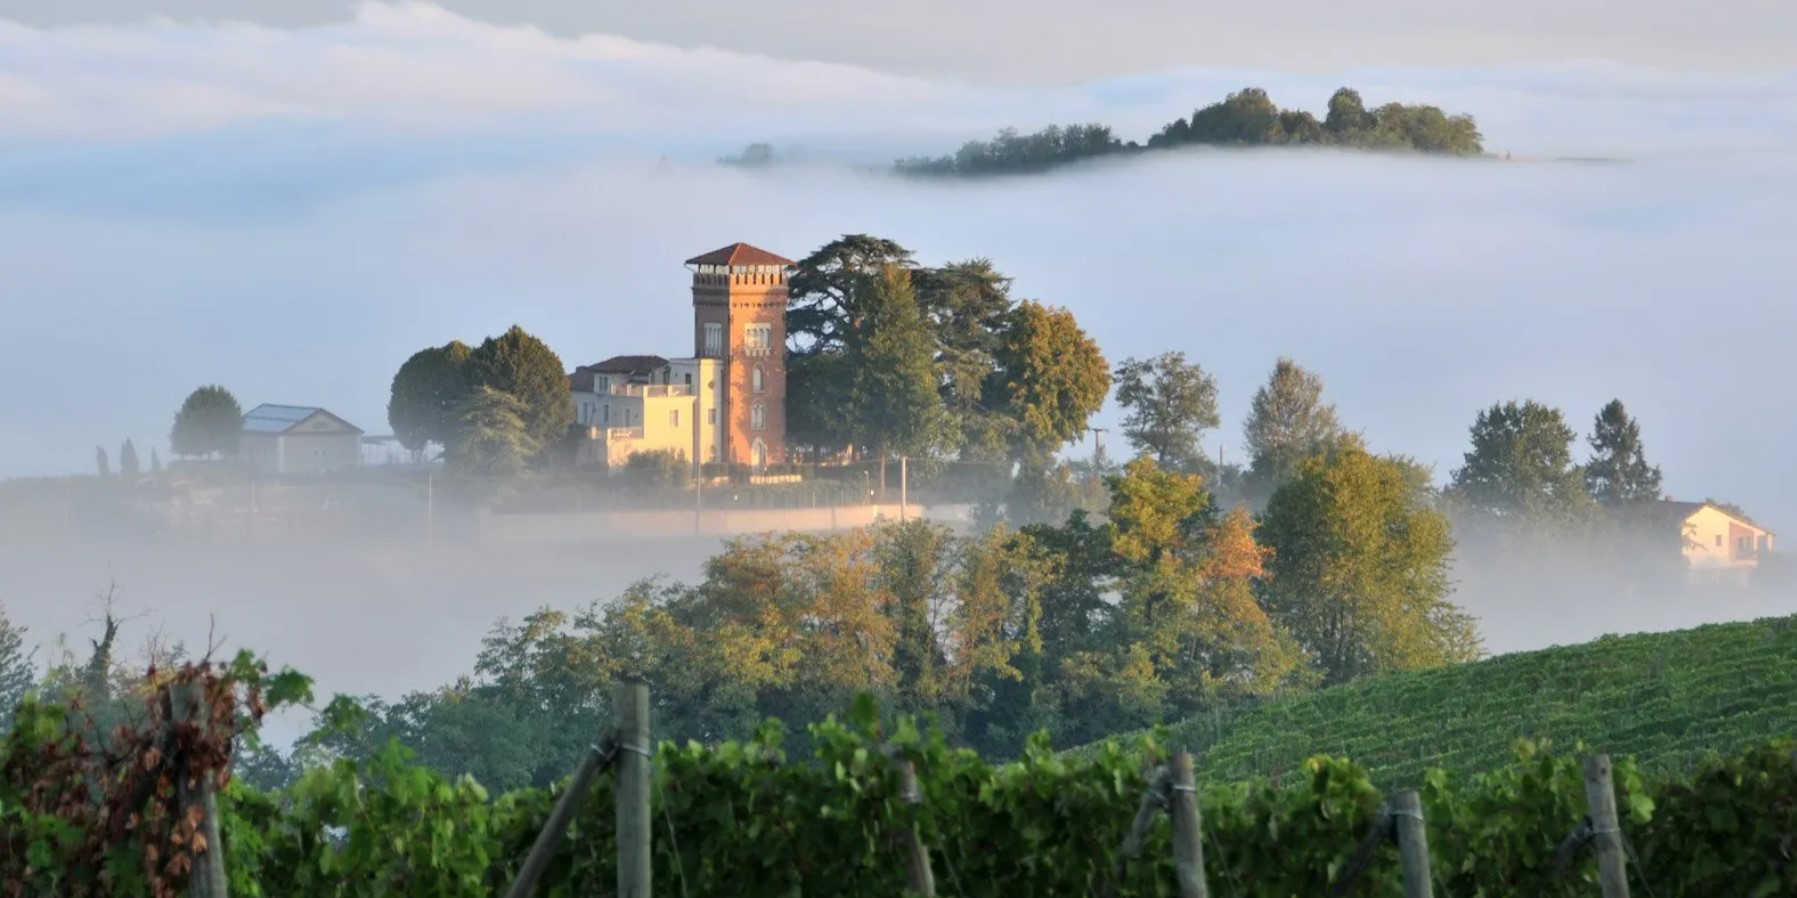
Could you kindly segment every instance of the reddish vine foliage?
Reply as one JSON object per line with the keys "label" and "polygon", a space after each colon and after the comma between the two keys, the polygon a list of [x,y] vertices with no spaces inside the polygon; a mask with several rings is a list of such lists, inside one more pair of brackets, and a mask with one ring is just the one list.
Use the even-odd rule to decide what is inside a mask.
{"label": "reddish vine foliage", "polygon": [[230,780],[234,746],[240,733],[259,725],[267,711],[260,679],[266,668],[240,659],[236,666],[206,661],[187,664],[172,673],[147,672],[150,690],[129,721],[116,726],[102,745],[97,737],[98,723],[79,695],[62,708],[43,708],[21,720],[0,746],[0,782],[12,787],[0,793],[0,806],[6,805],[6,791],[15,791],[10,817],[0,829],[0,896],[11,898],[50,894],[72,898],[104,898],[125,893],[171,898],[184,892],[197,855],[223,848],[206,844],[202,783],[221,790]]}

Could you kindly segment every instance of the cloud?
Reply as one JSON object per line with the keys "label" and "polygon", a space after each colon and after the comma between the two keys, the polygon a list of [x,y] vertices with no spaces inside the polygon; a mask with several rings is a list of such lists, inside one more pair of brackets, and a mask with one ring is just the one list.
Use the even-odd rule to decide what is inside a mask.
{"label": "cloud", "polygon": [[[1373,63],[1447,66],[1552,63],[1594,57],[1677,68],[1788,68],[1791,36],[1797,33],[1797,7],[1784,0],[1715,0],[1699,17],[1681,0],[1637,0],[1622,15],[1612,0],[1512,0],[1508,2],[1444,4],[1430,0],[1281,0],[1275,4],[1171,3],[1166,0],[1111,0],[1097,16],[1088,0],[907,0],[899,5],[819,5],[813,0],[683,0],[677,3],[594,3],[589,0],[441,0],[457,15],[496,25],[529,25],[563,37],[602,32],[687,47],[706,46],[795,58],[818,59],[934,77],[949,76],[1027,82],[1080,80],[1191,64],[1195,60],[1230,68],[1273,67],[1318,72]],[[158,19],[191,22],[241,21],[279,27],[319,26],[353,20],[358,3],[342,0],[0,0],[0,17],[41,26],[78,24],[132,24]]]}
{"label": "cloud", "polygon": [[1797,69],[1778,74],[1664,72],[1609,63],[1469,68],[1351,68],[1322,73],[1188,67],[1054,87],[993,86],[902,76],[850,65],[800,61],[719,49],[685,48],[604,34],[558,37],[529,26],[497,26],[464,18],[433,5],[364,3],[350,21],[290,30],[243,24],[84,25],[42,29],[1,22],[0,147],[50,140],[128,140],[169,137],[251,125],[352,126],[360,131],[425,137],[495,134],[559,135],[597,141],[653,135],[665,141],[832,140],[931,150],[1006,124],[1032,128],[1052,122],[1102,120],[1137,138],[1197,105],[1246,85],[1266,86],[1283,104],[1318,109],[1335,86],[1352,82],[1372,100],[1421,100],[1477,114],[1494,142],[1522,149],[1591,146],[1640,150],[1643,142],[1680,135],[1707,144],[1797,132]]}

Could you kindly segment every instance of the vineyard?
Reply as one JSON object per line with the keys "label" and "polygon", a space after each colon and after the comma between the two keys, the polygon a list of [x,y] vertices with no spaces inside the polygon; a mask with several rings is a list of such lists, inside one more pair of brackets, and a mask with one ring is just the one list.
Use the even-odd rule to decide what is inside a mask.
{"label": "vineyard", "polygon": [[[272,677],[247,656],[230,665],[191,666],[157,678],[141,714],[98,743],[81,708],[27,704],[0,749],[0,894],[7,896],[245,896],[249,898],[649,894],[681,896],[896,896],[921,890],[960,896],[1191,896],[1227,896],[1614,895],[1630,880],[1649,896],[1782,895],[1797,893],[1791,834],[1797,831],[1797,741],[1769,741],[1674,776],[1642,776],[1626,758],[1602,765],[1601,811],[1581,745],[1558,754],[1515,745],[1508,763],[1473,777],[1429,770],[1414,803],[1395,813],[1362,766],[1326,756],[1306,760],[1289,776],[1246,783],[1201,780],[1180,799],[1181,777],[1153,738],[1069,760],[1038,739],[1020,760],[994,765],[905,720],[890,725],[865,698],[847,719],[812,725],[814,758],[787,759],[776,723],[747,740],[708,747],[645,744],[652,714],[646,690],[622,688],[616,730],[598,735],[577,791],[528,789],[493,797],[469,778],[449,779],[415,764],[400,746],[315,767],[281,794],[262,793],[229,776],[232,753],[270,707],[308,698],[304,680],[289,672]],[[1387,835],[1412,825],[1404,865]],[[1416,890],[1410,862],[1422,863],[1430,892]]]}
{"label": "vineyard", "polygon": [[[1417,785],[1430,767],[1469,773],[1496,769],[1512,760],[1508,748],[1519,739],[1567,745],[1580,741],[1637,758],[1645,773],[1680,774],[1714,753],[1729,754],[1797,728],[1797,618],[1776,618],[1747,623],[1713,625],[1675,632],[1625,636],[1430,670],[1383,675],[1346,685],[1190,719],[1170,728],[1168,742],[1198,754],[1201,778],[1228,781],[1293,773],[1318,752],[1355,759],[1382,785]],[[1075,756],[1094,757],[1096,746],[1074,750]]]}

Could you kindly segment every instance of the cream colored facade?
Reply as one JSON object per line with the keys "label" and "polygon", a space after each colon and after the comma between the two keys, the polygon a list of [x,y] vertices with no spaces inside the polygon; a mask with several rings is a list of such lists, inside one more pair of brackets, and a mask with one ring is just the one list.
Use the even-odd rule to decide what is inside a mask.
{"label": "cream colored facade", "polygon": [[718,423],[721,395],[718,359],[674,359],[648,373],[644,383],[620,374],[597,372],[591,374],[591,390],[575,390],[576,425],[585,428],[588,439],[578,458],[583,463],[615,468],[626,464],[634,453],[670,450],[694,464],[716,461],[721,454],[721,432]]}
{"label": "cream colored facade", "polygon": [[1743,570],[1757,567],[1760,553],[1774,549],[1772,532],[1708,503],[1689,503],[1678,510],[1684,513],[1682,522],[1685,539],[1684,556],[1693,572]]}
{"label": "cream colored facade", "polygon": [[243,416],[243,431],[237,452],[238,461],[259,474],[279,475],[327,473],[355,467],[361,463],[363,431],[322,408],[271,404],[262,404]]}

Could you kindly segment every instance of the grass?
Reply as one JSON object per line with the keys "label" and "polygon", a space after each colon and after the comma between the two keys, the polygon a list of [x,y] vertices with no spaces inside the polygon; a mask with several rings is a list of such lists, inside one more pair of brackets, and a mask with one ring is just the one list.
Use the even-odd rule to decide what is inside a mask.
{"label": "grass", "polygon": [[1464,775],[1494,769],[1512,760],[1514,743],[1525,738],[1569,749],[1581,741],[1591,750],[1636,757],[1644,772],[1683,773],[1708,753],[1728,753],[1769,737],[1797,734],[1797,618],[1785,617],[1663,633],[1605,637],[1590,643],[1508,655],[1447,668],[1384,675],[1329,689],[1205,714],[1171,726],[1169,745],[1195,752],[1203,779],[1226,781],[1291,774],[1307,758],[1319,754],[1346,757],[1366,767],[1382,786],[1416,785],[1426,769],[1439,766]]}

